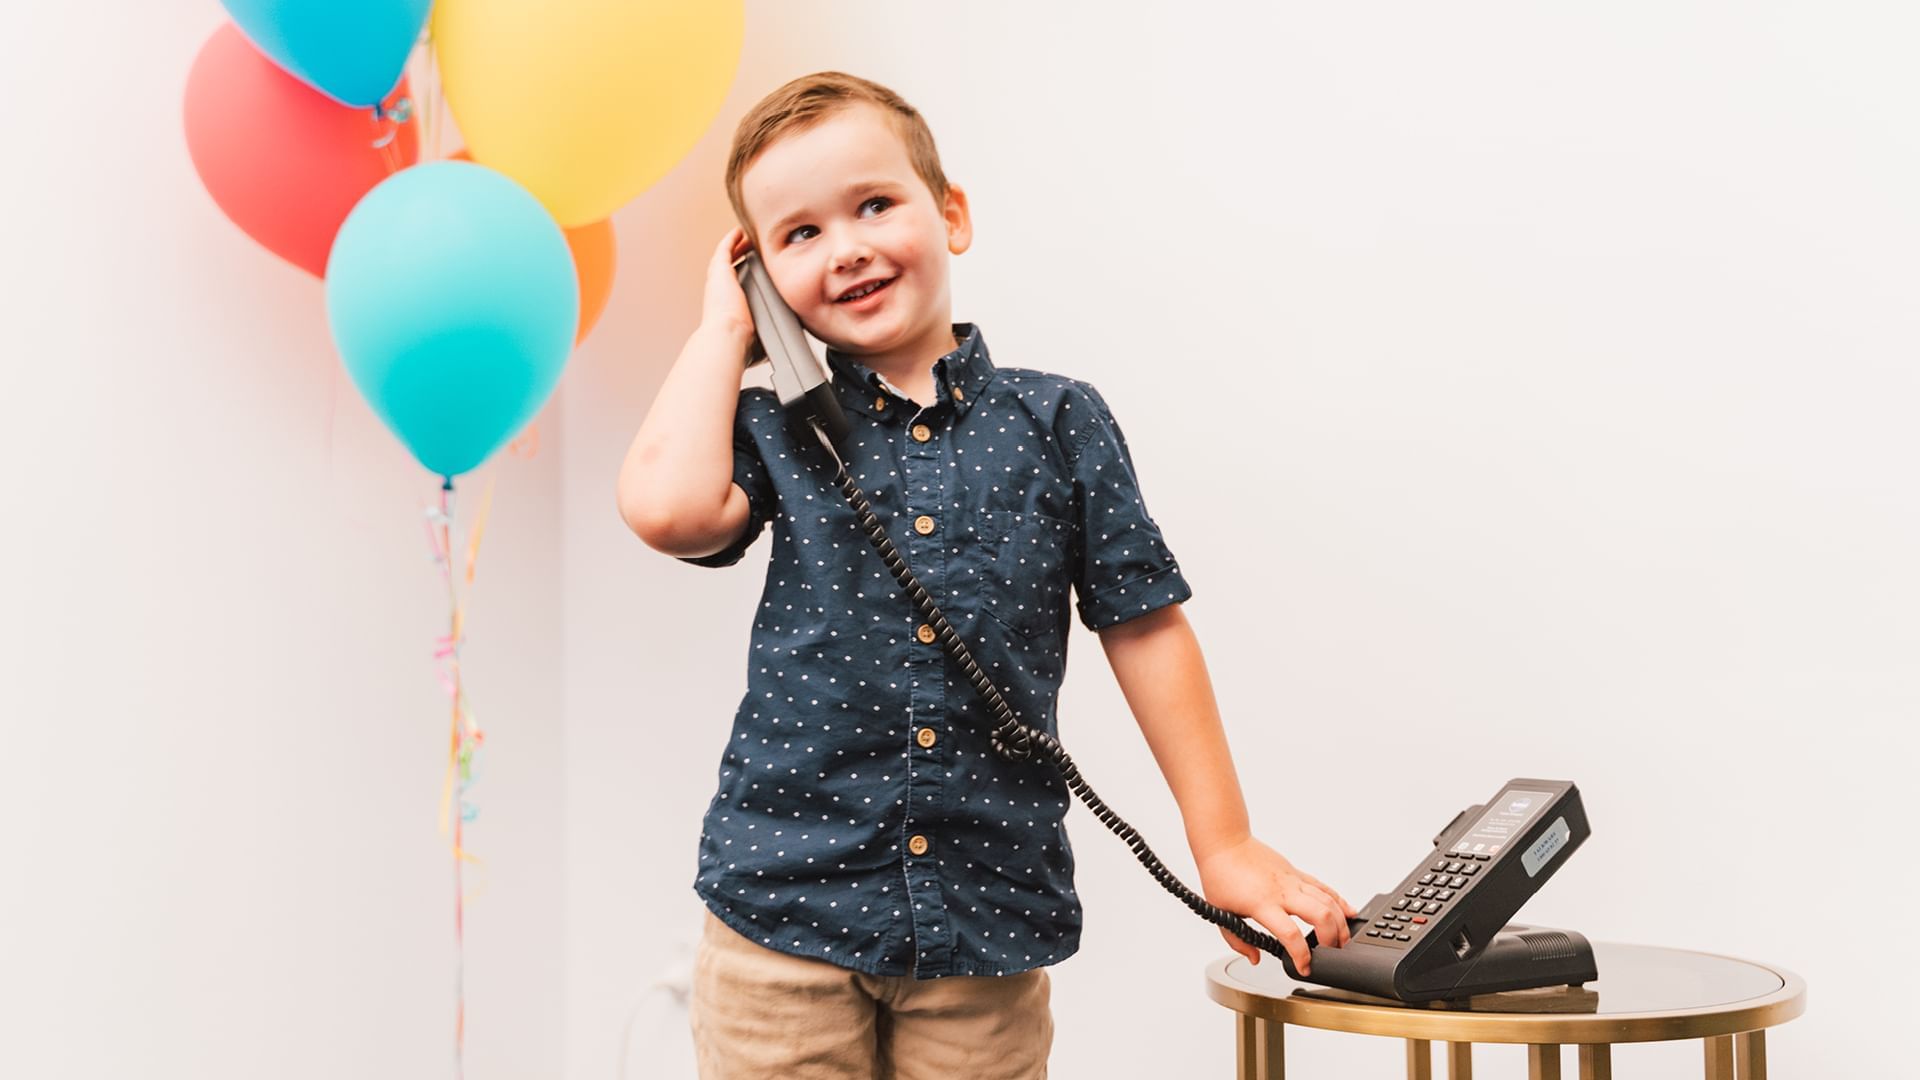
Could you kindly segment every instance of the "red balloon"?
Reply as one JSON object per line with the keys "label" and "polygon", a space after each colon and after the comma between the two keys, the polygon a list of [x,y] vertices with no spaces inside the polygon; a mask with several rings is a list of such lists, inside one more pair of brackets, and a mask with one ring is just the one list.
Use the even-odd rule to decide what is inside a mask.
{"label": "red balloon", "polygon": [[[342,106],[295,79],[262,54],[229,22],[214,32],[197,55],[187,82],[184,107],[186,137],[192,161],[204,185],[225,214],[258,243],[318,277],[323,277],[335,234],[354,205],[381,180],[417,161],[417,125],[376,118],[373,109]],[[389,109],[408,93],[404,78],[384,107]]]}

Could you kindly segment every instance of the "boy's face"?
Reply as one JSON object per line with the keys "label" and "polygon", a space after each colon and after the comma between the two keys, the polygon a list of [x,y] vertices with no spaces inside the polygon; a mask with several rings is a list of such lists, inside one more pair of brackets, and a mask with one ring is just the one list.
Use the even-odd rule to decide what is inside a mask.
{"label": "boy's face", "polygon": [[[953,185],[941,206],[911,164],[904,143],[877,107],[855,102],[807,129],[778,139],[761,153],[741,176],[741,198],[757,235],[756,245],[778,291],[812,335],[845,353],[925,362],[952,349],[948,256],[966,251],[972,233],[964,193]],[[877,280],[887,284],[859,300],[842,297]]]}

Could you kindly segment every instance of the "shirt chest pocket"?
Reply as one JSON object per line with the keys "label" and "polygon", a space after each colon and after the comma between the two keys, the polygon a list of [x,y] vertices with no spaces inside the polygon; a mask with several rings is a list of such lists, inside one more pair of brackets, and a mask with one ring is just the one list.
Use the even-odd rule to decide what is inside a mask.
{"label": "shirt chest pocket", "polygon": [[1038,513],[996,510],[982,510],[977,528],[976,556],[981,560],[978,610],[1027,638],[1053,632],[1063,621],[1071,577],[1073,524]]}

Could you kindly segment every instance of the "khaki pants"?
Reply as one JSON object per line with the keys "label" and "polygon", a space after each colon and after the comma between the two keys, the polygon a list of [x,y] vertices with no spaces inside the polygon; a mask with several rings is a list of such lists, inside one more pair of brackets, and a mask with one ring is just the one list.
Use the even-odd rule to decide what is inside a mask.
{"label": "khaki pants", "polygon": [[1025,1080],[1044,1077],[1054,1028],[1049,1008],[1050,981],[1044,968],[1008,976],[952,976],[926,980],[863,974],[823,961],[782,954],[747,939],[708,912],[695,963],[689,1015],[701,1080]]}

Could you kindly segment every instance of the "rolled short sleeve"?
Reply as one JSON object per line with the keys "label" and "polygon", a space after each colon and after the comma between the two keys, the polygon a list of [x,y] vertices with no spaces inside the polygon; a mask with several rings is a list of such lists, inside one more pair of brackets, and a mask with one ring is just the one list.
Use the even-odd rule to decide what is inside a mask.
{"label": "rolled short sleeve", "polygon": [[780,423],[779,405],[773,393],[763,388],[750,388],[742,391],[736,407],[733,436],[734,461],[732,482],[745,492],[749,505],[749,517],[739,536],[724,549],[704,556],[683,557],[679,560],[696,566],[718,568],[732,565],[741,559],[773,517],[777,508],[774,487],[763,460],[756,433],[767,425]]}
{"label": "rolled short sleeve", "polygon": [[1073,396],[1072,404],[1085,413],[1065,422],[1081,544],[1074,582],[1080,619],[1089,630],[1100,630],[1191,597],[1191,591],[1159,529],[1147,511],[1125,440],[1106,402],[1091,385],[1079,384],[1086,394]]}

